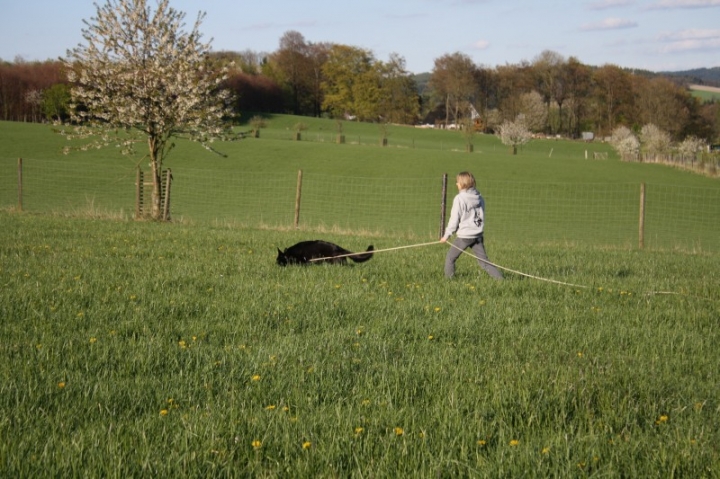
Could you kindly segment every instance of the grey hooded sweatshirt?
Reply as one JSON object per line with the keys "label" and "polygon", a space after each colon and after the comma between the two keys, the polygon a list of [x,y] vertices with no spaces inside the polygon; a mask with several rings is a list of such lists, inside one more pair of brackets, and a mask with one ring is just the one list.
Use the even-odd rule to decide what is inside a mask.
{"label": "grey hooded sweatshirt", "polygon": [[483,198],[475,187],[461,190],[454,198],[450,215],[444,238],[447,239],[457,231],[458,238],[477,238],[483,233],[484,223],[484,211],[485,203]]}

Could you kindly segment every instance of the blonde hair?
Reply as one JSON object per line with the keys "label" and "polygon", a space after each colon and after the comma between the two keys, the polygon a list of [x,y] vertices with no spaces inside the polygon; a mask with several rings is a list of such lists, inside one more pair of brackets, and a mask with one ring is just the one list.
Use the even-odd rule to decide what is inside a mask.
{"label": "blonde hair", "polygon": [[476,186],[476,181],[474,177],[470,172],[465,171],[460,173],[456,177],[456,181],[461,190],[467,189]]}

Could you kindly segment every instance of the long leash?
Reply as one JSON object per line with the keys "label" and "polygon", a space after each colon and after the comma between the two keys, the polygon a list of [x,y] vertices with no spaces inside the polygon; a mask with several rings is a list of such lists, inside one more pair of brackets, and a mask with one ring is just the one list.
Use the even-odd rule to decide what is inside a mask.
{"label": "long leash", "polygon": [[411,245],[389,248],[369,251],[352,253],[328,257],[314,258],[307,260],[311,262],[320,261],[337,258],[347,257],[384,252],[412,248],[421,247],[440,243],[440,241],[431,242]]}
{"label": "long leash", "polygon": [[495,264],[489,261],[479,257],[467,251],[460,248],[454,244],[448,242],[449,245],[454,248],[461,251],[461,253],[466,254],[484,263],[505,271],[511,272],[511,273],[530,278],[541,281],[557,284],[569,286],[586,289],[590,288],[589,286],[570,283],[558,281],[553,279],[532,275],[515,270]]}
{"label": "long leash", "polygon": [[[586,289],[590,289],[590,286],[565,282],[526,273],[508,268],[491,262],[462,249],[450,242],[445,242],[450,246],[461,251],[461,253],[472,257],[479,261],[492,266],[501,270],[525,277],[545,282],[578,288]],[[328,257],[317,258],[313,258],[308,261],[312,262],[338,258],[355,256],[370,253],[379,253],[427,246],[444,243],[438,240],[438,241],[381,249],[368,252],[352,253]],[[711,301],[716,301],[715,299],[696,296],[683,293],[668,291],[652,291],[643,293],[645,296],[655,295],[673,295],[689,297],[702,300]]]}

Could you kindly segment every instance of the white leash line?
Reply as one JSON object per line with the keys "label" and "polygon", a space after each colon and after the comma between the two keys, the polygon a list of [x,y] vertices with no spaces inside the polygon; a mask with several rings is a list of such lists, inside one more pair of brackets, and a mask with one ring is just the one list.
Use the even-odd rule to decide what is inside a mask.
{"label": "white leash line", "polygon": [[[445,242],[450,246],[461,251],[461,253],[466,254],[480,261],[502,270],[533,279],[556,284],[586,289],[590,289],[590,286],[576,284],[564,282],[548,278],[532,275],[498,265],[487,260],[480,258],[473,254],[456,246],[450,242]],[[385,252],[426,246],[443,243],[439,241],[402,246],[369,251],[352,253],[330,257],[314,258],[307,260],[311,262],[337,258],[355,256],[363,254]],[[642,293],[645,295],[674,295],[683,296],[710,301],[715,301],[714,299],[694,296],[683,293],[667,291],[654,291]]]}
{"label": "white leash line", "polygon": [[587,286],[564,282],[532,275],[504,267],[478,257],[475,255],[467,251],[460,248],[452,243],[447,243],[454,248],[459,250],[463,253],[468,255],[478,260],[487,264],[506,271],[523,276],[534,279],[547,282],[580,288],[588,289],[591,287]]}
{"label": "white leash line", "polygon": [[351,253],[347,254],[328,257],[314,258],[307,260],[311,262],[337,258],[347,257],[384,252],[397,250],[418,247],[426,246],[440,243],[440,241],[439,241],[410,245],[390,248],[368,251]]}

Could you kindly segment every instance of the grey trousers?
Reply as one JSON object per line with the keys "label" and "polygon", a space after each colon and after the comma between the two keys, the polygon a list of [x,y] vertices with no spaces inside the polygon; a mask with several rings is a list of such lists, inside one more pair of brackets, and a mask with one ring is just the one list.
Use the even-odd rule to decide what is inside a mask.
{"label": "grey trousers", "polygon": [[480,266],[492,277],[499,280],[503,279],[503,275],[501,271],[491,264],[487,263],[488,259],[484,246],[483,240],[483,236],[476,238],[455,238],[452,244],[458,248],[450,247],[447,254],[444,269],[446,278],[452,278],[455,273],[455,263],[465,249],[470,247],[477,258]]}

